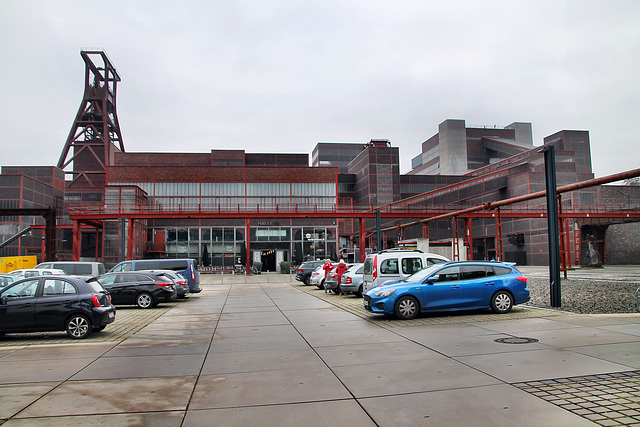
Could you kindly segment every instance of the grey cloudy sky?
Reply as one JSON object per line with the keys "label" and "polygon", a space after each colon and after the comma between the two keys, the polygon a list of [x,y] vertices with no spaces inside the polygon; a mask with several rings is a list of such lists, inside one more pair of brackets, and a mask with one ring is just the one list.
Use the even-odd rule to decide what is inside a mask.
{"label": "grey cloudy sky", "polygon": [[79,51],[88,48],[104,48],[122,78],[118,88],[117,108],[126,151],[207,152],[212,149],[244,149],[248,152],[281,152],[310,153],[317,142],[366,142],[373,138],[389,140],[400,149],[402,173],[410,169],[410,159],[420,153],[420,144],[438,131],[438,124],[448,118],[465,119],[468,126],[505,126],[516,121],[532,122],[536,146],[544,137],[563,129],[590,130],[594,174],[602,176],[639,167],[637,130],[640,113],[640,1],[540,0],[451,0],[447,1],[403,0],[226,0],[192,1],[138,0],[100,2],[91,0],[0,0],[0,39],[3,45],[0,108],[0,143],[3,147],[0,165],[56,165],[83,95],[84,67]]}

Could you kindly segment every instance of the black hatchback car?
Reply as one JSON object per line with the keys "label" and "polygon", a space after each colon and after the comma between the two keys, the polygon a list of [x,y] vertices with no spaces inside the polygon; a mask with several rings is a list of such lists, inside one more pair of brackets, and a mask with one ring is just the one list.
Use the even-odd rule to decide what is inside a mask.
{"label": "black hatchback car", "polygon": [[302,282],[306,285],[310,285],[310,281],[311,273],[320,265],[324,264],[325,260],[313,260],[311,261],[305,261],[298,267],[297,272],[295,279]]}
{"label": "black hatchback car", "polygon": [[96,281],[110,293],[113,304],[118,305],[136,305],[141,308],[148,308],[153,307],[162,302],[167,302],[175,299],[177,293],[173,281],[168,277],[163,274],[157,274],[140,271],[128,272],[106,273],[96,278],[90,279]]}
{"label": "black hatchback car", "polygon": [[17,281],[0,290],[0,334],[22,332],[66,331],[69,336],[75,339],[86,338],[90,333],[100,331],[115,320],[116,308],[112,305],[108,292],[97,283],[91,283],[80,277],[47,275],[32,277]]}

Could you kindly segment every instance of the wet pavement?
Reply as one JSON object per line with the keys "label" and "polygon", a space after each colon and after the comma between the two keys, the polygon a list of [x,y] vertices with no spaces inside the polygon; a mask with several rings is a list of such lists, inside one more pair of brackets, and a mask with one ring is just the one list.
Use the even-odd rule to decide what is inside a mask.
{"label": "wet pavement", "polygon": [[[362,299],[333,295],[291,280],[291,276],[271,273],[251,277],[202,275],[203,293],[150,310],[119,309],[116,322],[87,340],[76,342],[58,334],[25,334],[0,337],[0,422],[7,426],[139,425],[160,426],[300,426],[495,425],[523,426],[640,425],[640,315],[580,315],[521,306],[504,316],[485,311],[440,316],[430,315],[403,322],[369,314],[362,309]],[[607,269],[606,275],[640,281],[640,269]],[[596,280],[600,272],[583,270],[568,272]],[[521,268],[526,275],[547,274],[546,268]]]}

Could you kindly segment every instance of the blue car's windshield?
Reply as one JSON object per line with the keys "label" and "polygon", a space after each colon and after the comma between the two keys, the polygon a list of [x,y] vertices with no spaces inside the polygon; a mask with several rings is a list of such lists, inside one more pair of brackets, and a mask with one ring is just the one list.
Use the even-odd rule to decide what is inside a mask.
{"label": "blue car's windshield", "polygon": [[405,281],[408,282],[420,282],[424,280],[424,279],[442,267],[442,264],[435,264],[431,266],[423,269],[419,271],[408,277]]}

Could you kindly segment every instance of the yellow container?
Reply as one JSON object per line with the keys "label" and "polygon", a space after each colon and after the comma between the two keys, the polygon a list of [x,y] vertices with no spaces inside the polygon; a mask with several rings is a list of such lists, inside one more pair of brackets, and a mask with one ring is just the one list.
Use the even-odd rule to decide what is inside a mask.
{"label": "yellow container", "polygon": [[24,269],[33,268],[37,265],[37,256],[24,256],[20,257],[0,257],[0,273],[8,273],[14,270],[20,269]]}

